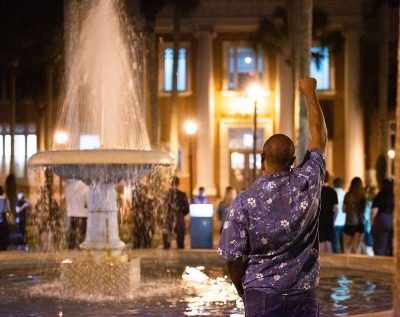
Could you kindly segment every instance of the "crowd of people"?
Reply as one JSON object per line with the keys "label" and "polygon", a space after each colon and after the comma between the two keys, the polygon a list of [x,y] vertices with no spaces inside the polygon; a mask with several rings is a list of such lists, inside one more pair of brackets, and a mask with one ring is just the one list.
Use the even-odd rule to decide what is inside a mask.
{"label": "crowd of people", "polygon": [[365,187],[360,177],[353,178],[347,192],[343,188],[343,181],[340,177],[333,180],[333,188],[329,184],[329,174],[326,173],[324,186],[321,191],[321,210],[319,218],[319,230],[320,252],[325,253],[331,252],[336,253],[376,255],[388,256],[392,256],[393,220],[394,201],[393,184],[393,180],[388,178],[383,181],[379,192],[375,195],[375,189],[370,186]]}
{"label": "crowd of people", "polygon": [[[374,186],[364,186],[362,181],[358,176],[352,180],[347,192],[344,188],[344,181],[340,178],[334,178],[330,187],[329,173],[327,171],[321,193],[321,211],[319,217],[319,248],[321,253],[345,253],[392,256],[393,252],[392,240],[393,236],[393,217],[394,203],[393,180],[388,178],[383,181],[380,191],[376,194]],[[12,242],[16,249],[25,249],[27,245],[26,227],[29,202],[22,192],[18,193],[15,209],[15,215],[11,215],[10,201],[5,197],[4,190],[0,186],[0,250],[7,250],[7,246]],[[167,193],[165,199],[167,209],[167,216],[163,230],[163,244],[166,249],[170,248],[171,240],[175,237],[178,248],[184,248],[185,224],[184,218],[189,212],[189,201],[185,193],[178,190],[179,178],[173,177],[171,187]],[[83,242],[86,229],[87,207],[87,190],[79,181],[66,185],[67,214],[70,219],[70,227],[68,241],[68,248],[73,249],[79,248],[79,244]],[[222,232],[225,217],[236,196],[236,190],[231,186],[227,186],[224,194],[216,205],[216,215]],[[204,187],[200,187],[198,194],[193,199],[193,203],[209,203]],[[83,209],[81,213],[77,214],[79,209]],[[72,189],[78,186],[77,191]]]}

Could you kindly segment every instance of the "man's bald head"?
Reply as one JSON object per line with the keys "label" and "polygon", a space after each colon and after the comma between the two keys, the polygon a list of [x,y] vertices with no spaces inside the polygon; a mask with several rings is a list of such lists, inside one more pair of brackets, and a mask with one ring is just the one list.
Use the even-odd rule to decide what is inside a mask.
{"label": "man's bald head", "polygon": [[267,164],[278,167],[284,168],[288,167],[293,164],[294,160],[295,147],[293,141],[287,136],[283,134],[275,134],[268,139],[265,143],[263,149],[263,156]]}

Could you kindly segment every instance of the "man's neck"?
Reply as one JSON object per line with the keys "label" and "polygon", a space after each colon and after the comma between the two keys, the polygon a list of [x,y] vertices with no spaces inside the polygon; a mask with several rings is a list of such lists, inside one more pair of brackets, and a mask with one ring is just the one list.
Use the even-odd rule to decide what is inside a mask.
{"label": "man's neck", "polygon": [[290,167],[282,167],[274,166],[270,166],[266,165],[264,171],[264,175],[268,175],[273,174],[280,172],[288,172],[290,171]]}

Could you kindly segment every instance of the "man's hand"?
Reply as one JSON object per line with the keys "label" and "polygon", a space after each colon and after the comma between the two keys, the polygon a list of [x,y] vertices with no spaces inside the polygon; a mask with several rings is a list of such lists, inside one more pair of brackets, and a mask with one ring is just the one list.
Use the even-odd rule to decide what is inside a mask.
{"label": "man's hand", "polygon": [[240,297],[243,297],[244,293],[244,291],[242,283],[242,278],[244,277],[247,265],[243,262],[242,258],[240,258],[232,262],[227,262],[228,275],[233,283]]}
{"label": "man's hand", "polygon": [[306,77],[299,80],[299,88],[302,93],[306,95],[310,93],[312,93],[316,91],[317,82],[316,79],[308,77]]}

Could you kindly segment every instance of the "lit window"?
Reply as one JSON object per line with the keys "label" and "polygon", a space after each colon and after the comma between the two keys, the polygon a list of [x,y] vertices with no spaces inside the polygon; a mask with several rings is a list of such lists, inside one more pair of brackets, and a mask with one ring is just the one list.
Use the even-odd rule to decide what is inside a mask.
{"label": "lit window", "polygon": [[25,161],[25,135],[22,135],[18,134],[14,136],[14,146],[15,164],[15,168],[16,176],[19,177],[23,177],[24,175]]}
{"label": "lit window", "polygon": [[262,54],[257,54],[253,48],[247,47],[236,47],[232,46],[227,49],[227,64],[228,76],[227,89],[232,90],[244,90],[248,85],[250,80],[262,78],[263,68],[263,61]]}
{"label": "lit window", "polygon": [[100,148],[100,137],[97,135],[81,135],[80,138],[80,148],[81,150],[86,149],[95,149]]}
{"label": "lit window", "polygon": [[[230,149],[249,149],[253,148],[253,142],[254,138],[253,133],[253,128],[229,128],[229,143],[228,145]],[[262,149],[264,141],[264,128],[257,128],[257,148]]]}
{"label": "lit window", "polygon": [[[178,62],[177,87],[178,91],[187,91],[187,48],[180,48],[178,52]],[[173,48],[166,48],[164,51],[164,91],[172,91],[173,77],[173,64],[174,52]]]}
{"label": "lit window", "polygon": [[34,134],[30,134],[28,135],[27,136],[27,158],[28,158],[37,152],[37,136]]}
{"label": "lit window", "polygon": [[[26,162],[28,158],[37,152],[37,141],[36,128],[34,124],[30,124],[26,125],[22,124],[17,124],[15,128],[16,133],[14,136],[14,161],[15,173],[16,177],[20,178],[26,176]],[[11,145],[11,135],[5,133],[9,133],[9,127],[0,125],[0,165],[4,166],[6,171],[10,168],[12,148]]]}
{"label": "lit window", "polygon": [[313,55],[319,57],[313,57],[311,61],[310,70],[311,77],[314,77],[317,81],[317,90],[328,90],[331,88],[330,79],[330,70],[329,55],[329,51],[327,47],[312,47],[311,51]]}
{"label": "lit window", "polygon": [[14,154],[16,157],[20,157],[24,158],[25,156],[25,135],[15,135],[14,138]]}
{"label": "lit window", "polygon": [[245,165],[245,155],[242,153],[236,152],[232,152],[231,155],[231,169],[244,169]]}
{"label": "lit window", "polygon": [[243,147],[252,147],[253,145],[253,140],[254,136],[252,134],[248,134],[244,133],[243,136]]}
{"label": "lit window", "polygon": [[11,157],[11,136],[9,135],[5,135],[5,157]]}
{"label": "lit window", "polygon": [[[256,154],[256,167],[257,169],[261,169],[261,154],[257,153]],[[252,152],[250,155],[249,153],[249,169],[253,169],[254,156]]]}

